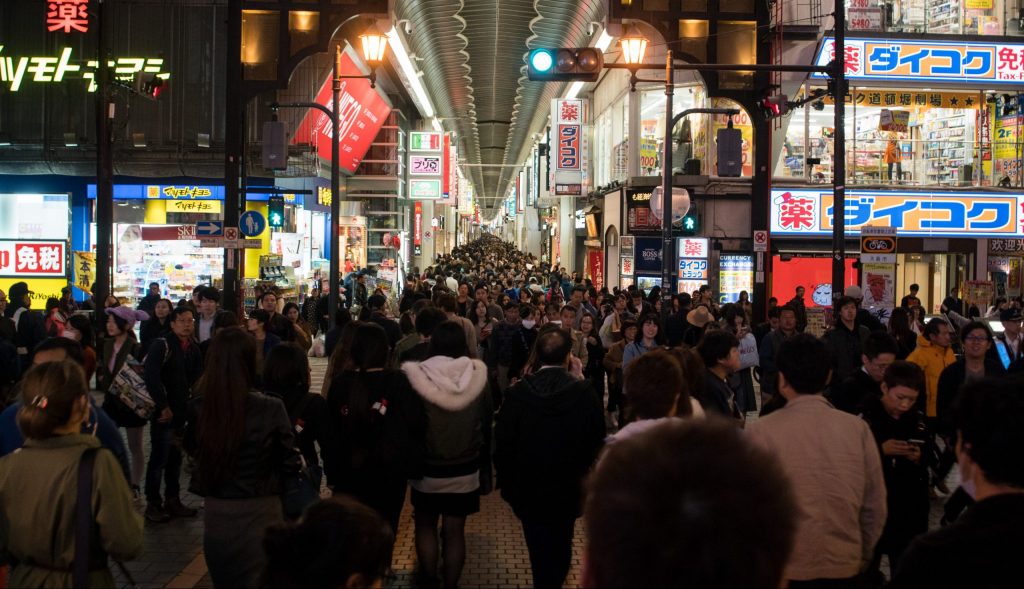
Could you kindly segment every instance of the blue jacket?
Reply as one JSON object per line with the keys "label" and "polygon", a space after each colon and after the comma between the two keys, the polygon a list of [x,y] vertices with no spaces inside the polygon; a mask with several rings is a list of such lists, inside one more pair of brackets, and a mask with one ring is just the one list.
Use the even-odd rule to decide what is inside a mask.
{"label": "blue jacket", "polygon": [[[125,444],[117,426],[113,421],[95,402],[90,396],[93,417],[88,424],[83,424],[83,433],[90,433],[93,423],[96,422],[96,436],[103,447],[109,449],[117,459],[124,473],[126,480],[130,481],[129,466]],[[24,439],[17,425],[16,416],[22,404],[18,402],[6,408],[0,415],[0,458],[21,448],[24,443]]]}

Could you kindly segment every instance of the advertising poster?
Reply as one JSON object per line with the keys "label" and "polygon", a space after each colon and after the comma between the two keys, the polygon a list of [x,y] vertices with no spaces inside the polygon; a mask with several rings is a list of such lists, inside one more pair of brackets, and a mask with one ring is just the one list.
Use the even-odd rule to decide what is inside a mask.
{"label": "advertising poster", "polygon": [[639,275],[651,275],[660,276],[662,272],[662,256],[661,239],[657,238],[637,238],[636,241],[635,265],[636,265],[635,273]]}
{"label": "advertising poster", "polygon": [[1021,287],[1022,259],[1017,257],[1011,257],[1009,260],[1009,270],[1007,279],[1006,292],[1007,296],[1019,296],[1021,293]]}
{"label": "advertising poster", "polygon": [[744,254],[722,254],[719,260],[719,277],[720,303],[738,302],[740,291],[747,291],[752,301],[754,270],[754,259],[752,255]]}
{"label": "advertising poster", "polygon": [[895,307],[895,267],[890,264],[864,263],[862,267],[862,276],[863,306],[889,309]]}
{"label": "advertising poster", "polygon": [[[742,141],[742,176],[749,177],[753,175],[753,161],[752,157],[753,135],[753,127],[749,116],[746,112],[742,111],[732,117],[733,126],[741,131]],[[729,118],[725,115],[715,115],[713,119],[713,125],[711,135],[712,138],[717,137],[717,131],[728,126]],[[715,99],[715,106],[725,108],[730,107],[734,104],[728,100]]]}
{"label": "advertising poster", "polygon": [[599,290],[603,287],[604,263],[604,255],[602,251],[598,250],[590,250],[588,253],[588,274],[593,283],[594,287]]}
{"label": "advertising poster", "polygon": [[964,299],[965,303],[968,307],[974,306],[982,310],[986,309],[993,299],[995,295],[995,284],[991,281],[967,281],[965,290]]}
{"label": "advertising poster", "polygon": [[[775,255],[772,264],[773,272],[771,278],[771,295],[777,298],[781,306],[794,297],[796,286],[803,286],[805,290],[804,302],[806,307],[830,306],[832,302],[831,269],[831,259],[826,257],[811,258],[805,257],[795,257],[783,262],[780,256]],[[855,260],[848,257],[845,261],[844,287],[857,284],[856,271],[853,265]]]}
{"label": "advertising poster", "polygon": [[87,294],[92,294],[91,290],[91,286],[95,280],[95,252],[83,252],[77,251],[73,254],[75,286]]}

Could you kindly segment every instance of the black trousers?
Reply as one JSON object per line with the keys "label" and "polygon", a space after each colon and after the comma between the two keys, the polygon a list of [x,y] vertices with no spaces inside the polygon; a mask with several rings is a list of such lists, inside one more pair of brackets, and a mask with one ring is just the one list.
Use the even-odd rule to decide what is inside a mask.
{"label": "black trousers", "polygon": [[532,517],[520,518],[529,554],[535,589],[560,589],[570,569],[572,556],[572,545],[574,534],[575,518],[567,516],[557,517]]}

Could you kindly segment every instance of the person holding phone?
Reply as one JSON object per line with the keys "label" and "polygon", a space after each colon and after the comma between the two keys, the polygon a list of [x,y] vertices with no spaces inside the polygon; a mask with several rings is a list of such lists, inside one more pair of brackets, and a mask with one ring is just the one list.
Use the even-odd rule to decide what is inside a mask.
{"label": "person holding phone", "polygon": [[927,442],[924,416],[916,404],[924,389],[924,372],[917,365],[904,361],[895,361],[886,370],[881,383],[882,395],[878,397],[870,396],[865,399],[862,417],[868,424],[879,448],[887,495],[887,518],[883,534],[876,547],[874,558],[868,570],[873,575],[881,575],[879,567],[882,555],[888,556],[891,569],[895,567],[900,556],[915,536],[927,531],[929,510],[928,471],[925,459]]}

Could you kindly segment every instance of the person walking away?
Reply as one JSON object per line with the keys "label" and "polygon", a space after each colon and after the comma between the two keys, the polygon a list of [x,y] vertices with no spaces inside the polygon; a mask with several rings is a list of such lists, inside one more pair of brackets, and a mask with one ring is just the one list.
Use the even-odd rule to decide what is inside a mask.
{"label": "person walking away", "polygon": [[905,360],[916,347],[918,333],[915,332],[911,324],[911,310],[907,308],[899,307],[893,310],[890,316],[887,328],[888,333],[895,339],[898,345],[898,351],[895,359]]}
{"label": "person walking away", "polygon": [[805,293],[805,289],[802,285],[795,288],[795,296],[785,304],[792,309],[796,317],[796,330],[801,333],[805,330],[808,323],[807,318],[806,307],[804,299]]}
{"label": "person walking away", "polygon": [[83,368],[85,372],[87,382],[91,382],[96,372],[98,360],[96,349],[96,340],[93,329],[93,322],[85,315],[79,314],[70,316],[65,330],[64,337],[79,343],[82,349],[83,357]]}
{"label": "person walking away", "polygon": [[104,340],[98,364],[97,388],[104,393],[103,409],[113,419],[117,426],[125,428],[131,459],[131,473],[130,484],[135,497],[141,497],[141,485],[145,465],[143,436],[146,420],[138,415],[110,390],[117,375],[128,362],[138,362],[143,354],[142,347],[136,339],[133,328],[136,321],[147,319],[145,312],[134,310],[126,306],[106,308],[105,312],[108,316],[106,330],[109,337]]}
{"label": "person walking away", "polygon": [[693,416],[693,407],[688,385],[684,379],[681,366],[674,353],[667,350],[655,350],[637,359],[630,367],[626,375],[625,393],[630,417],[630,422],[617,432],[608,436],[605,441],[605,449],[609,448],[612,444],[631,438],[675,417],[685,418]]}
{"label": "person walking away", "polygon": [[964,487],[976,501],[955,523],[916,538],[901,557],[889,587],[893,589],[984,587],[1009,588],[1019,585],[1020,548],[1024,543],[1024,465],[1020,458],[1020,448],[1024,447],[1024,400],[1019,379],[987,378],[966,385],[954,404],[951,414],[956,438],[956,454]]}
{"label": "person walking away", "polygon": [[263,383],[263,391],[265,395],[282,399],[295,434],[295,443],[310,471],[322,474],[322,465],[317,450],[317,444],[322,449],[327,445],[327,422],[326,401],[322,395],[310,392],[311,382],[310,364],[305,352],[297,345],[292,343],[278,346],[271,350],[264,364]]}
{"label": "person walking away", "polygon": [[189,404],[189,418],[184,447],[197,462],[189,489],[204,498],[203,553],[214,587],[256,587],[265,564],[262,544],[266,528],[283,521],[281,497],[283,477],[297,475],[301,464],[287,412],[281,400],[255,391],[256,341],[239,326],[218,330],[209,351],[209,363],[195,387],[196,396]]}
{"label": "person walking away", "polygon": [[845,296],[837,301],[836,306],[839,310],[839,317],[831,329],[825,333],[823,339],[829,346],[833,363],[832,370],[832,378],[834,382],[841,382],[860,369],[863,343],[871,332],[868,328],[857,323],[856,318],[858,307],[857,302],[853,297]]}
{"label": "person walking away", "polygon": [[342,372],[332,380],[326,400],[327,442],[322,447],[328,484],[336,495],[347,494],[376,510],[397,536],[400,515],[406,494],[407,480],[421,478],[426,426],[423,406],[402,370],[390,368],[387,336],[379,324],[359,323],[354,337],[360,344],[352,349],[350,368]]}
{"label": "person walking away", "polygon": [[[194,517],[198,511],[184,505],[180,499],[180,473],[182,461],[181,441],[184,435],[188,402],[192,395],[192,388],[203,372],[203,356],[193,337],[196,324],[190,307],[177,307],[171,314],[171,336],[156,339],[147,352],[144,364],[144,378],[148,392],[152,396],[155,406],[150,422],[151,449],[145,477],[145,491],[147,502],[146,519],[155,523],[167,522],[172,517]],[[161,479],[164,484],[164,495],[161,494]]]}
{"label": "person walking away", "polygon": [[826,393],[826,397],[836,409],[855,415],[859,414],[864,403],[870,399],[876,399],[882,395],[881,383],[886,370],[897,358],[898,347],[895,340],[888,334],[875,332],[869,335],[864,342],[861,357],[861,368],[841,382],[831,385]]}
{"label": "person walking away", "polygon": [[808,334],[798,334],[783,342],[776,359],[778,370],[778,391],[787,401],[785,406],[751,423],[746,430],[751,439],[776,456],[792,483],[799,509],[796,541],[784,575],[792,589],[811,587],[857,587],[858,578],[871,561],[886,520],[886,493],[878,450],[868,425],[857,417],[834,409],[821,394],[828,382],[831,362],[826,344]]}
{"label": "person walking away", "polygon": [[405,363],[402,368],[414,390],[422,398],[427,415],[426,451],[422,478],[411,481],[411,501],[414,508],[416,547],[419,569],[417,573],[419,587],[437,587],[438,551],[437,524],[441,517],[443,545],[442,550],[444,587],[457,587],[465,560],[465,521],[468,516],[479,511],[480,495],[491,492],[491,427],[493,412],[490,395],[487,390],[488,373],[484,362],[472,358],[462,325],[447,320],[435,329],[430,340],[430,356],[426,361]]}
{"label": "person walking away", "polygon": [[19,359],[20,372],[27,371],[32,364],[32,354],[38,344],[47,338],[43,315],[31,310],[31,296],[33,292],[29,290],[26,282],[18,282],[11,285],[8,292],[10,302],[4,312],[6,317],[10,318],[15,326],[15,343]]}
{"label": "person walking away", "polygon": [[89,556],[88,587],[112,587],[116,584],[107,564],[108,556],[118,561],[135,559],[143,552],[143,527],[141,517],[133,510],[131,494],[113,454],[101,446],[97,437],[80,432],[89,415],[88,386],[81,368],[74,362],[66,360],[59,362],[47,362],[31,368],[25,375],[21,387],[22,405],[17,415],[18,425],[26,439],[23,449],[0,459],[0,551],[13,562],[8,581],[11,587],[73,587],[73,571],[76,555],[76,526],[79,494],[78,479],[80,465],[87,452],[93,454],[89,516],[92,526],[88,537]]}
{"label": "person walking away", "polygon": [[881,457],[887,497],[887,521],[868,572],[879,580],[882,574],[879,568],[882,555],[888,557],[890,570],[895,570],[901,555],[914,537],[927,531],[929,510],[927,455],[924,416],[915,404],[924,387],[924,374],[917,365],[904,361],[896,361],[885,370],[881,386],[882,396],[867,398],[861,416],[868,424],[878,446]]}
{"label": "person walking away", "polygon": [[496,419],[496,443],[495,464],[503,499],[509,504],[521,522],[530,558],[534,587],[561,587],[570,568],[575,521],[581,514],[583,480],[594,462],[605,435],[603,411],[589,381],[583,379],[581,363],[571,355],[572,342],[565,330],[553,329],[539,334],[535,350],[541,368],[510,388]]}

